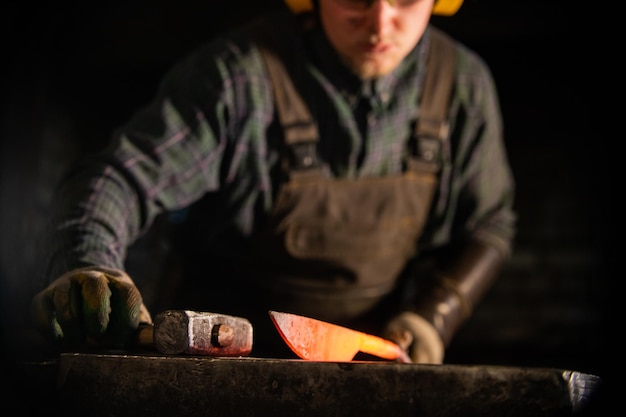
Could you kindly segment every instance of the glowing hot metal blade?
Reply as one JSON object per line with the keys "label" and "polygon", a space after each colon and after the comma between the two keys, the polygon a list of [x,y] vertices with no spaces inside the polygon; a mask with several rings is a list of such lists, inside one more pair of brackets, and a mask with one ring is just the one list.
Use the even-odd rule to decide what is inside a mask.
{"label": "glowing hot metal blade", "polygon": [[313,361],[337,361],[342,362],[351,361],[359,351],[390,360],[398,359],[402,362],[410,362],[406,354],[397,344],[385,339],[315,319],[283,312],[269,311],[270,317],[285,342],[300,358]]}

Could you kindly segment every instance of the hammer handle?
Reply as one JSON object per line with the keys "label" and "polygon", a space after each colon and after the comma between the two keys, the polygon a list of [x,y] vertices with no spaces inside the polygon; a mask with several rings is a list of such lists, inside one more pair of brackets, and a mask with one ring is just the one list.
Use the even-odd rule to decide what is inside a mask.
{"label": "hammer handle", "polygon": [[134,343],[137,347],[145,348],[154,349],[154,325],[147,323],[140,323],[135,334]]}

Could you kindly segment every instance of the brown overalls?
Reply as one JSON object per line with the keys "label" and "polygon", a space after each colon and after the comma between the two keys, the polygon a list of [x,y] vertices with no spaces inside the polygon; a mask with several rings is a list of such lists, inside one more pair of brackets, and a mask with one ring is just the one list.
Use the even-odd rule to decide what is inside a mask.
{"label": "brown overalls", "polygon": [[357,179],[335,179],[326,174],[323,161],[318,162],[316,147],[318,136],[317,126],[293,84],[282,62],[277,44],[267,39],[262,50],[274,87],[277,108],[287,145],[294,157],[284,159],[289,179],[280,189],[267,229],[253,249],[254,258],[248,265],[251,271],[248,277],[263,303],[271,309],[305,315],[337,323],[351,323],[369,312],[396,287],[398,278],[417,250],[416,246],[429,212],[440,168],[442,141],[447,140],[447,109],[452,83],[454,50],[447,38],[432,30],[430,53],[420,107],[420,115],[415,131],[414,149],[408,150],[405,173],[386,177]]}

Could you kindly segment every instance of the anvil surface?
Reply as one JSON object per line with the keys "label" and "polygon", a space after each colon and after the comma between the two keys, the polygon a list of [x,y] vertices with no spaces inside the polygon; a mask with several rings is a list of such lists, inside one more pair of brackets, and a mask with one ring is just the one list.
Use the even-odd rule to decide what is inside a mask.
{"label": "anvil surface", "polygon": [[18,368],[22,388],[40,397],[32,403],[32,415],[97,416],[174,416],[178,417],[191,416],[290,416],[356,416],[360,417],[419,416],[429,417],[466,416],[524,416],[561,416],[582,415],[593,400],[601,381],[597,376],[563,369],[470,365],[429,365],[363,361],[343,362],[315,362],[291,359],[271,359],[247,357],[222,358],[108,353],[64,353],[54,360],[22,363]]}

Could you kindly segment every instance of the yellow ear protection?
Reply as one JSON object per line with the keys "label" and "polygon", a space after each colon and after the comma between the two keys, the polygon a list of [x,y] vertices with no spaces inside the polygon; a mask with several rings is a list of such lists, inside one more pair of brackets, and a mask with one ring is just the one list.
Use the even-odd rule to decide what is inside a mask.
{"label": "yellow ear protection", "polygon": [[[461,6],[464,0],[435,0],[432,12],[432,14],[446,16],[450,16],[455,14]],[[284,0],[286,3],[294,13],[300,13],[312,10],[313,8],[313,0]]]}
{"label": "yellow ear protection", "polygon": [[464,0],[435,0],[435,2],[432,10],[432,14],[445,16],[449,16],[453,15],[458,11],[462,4]]}

